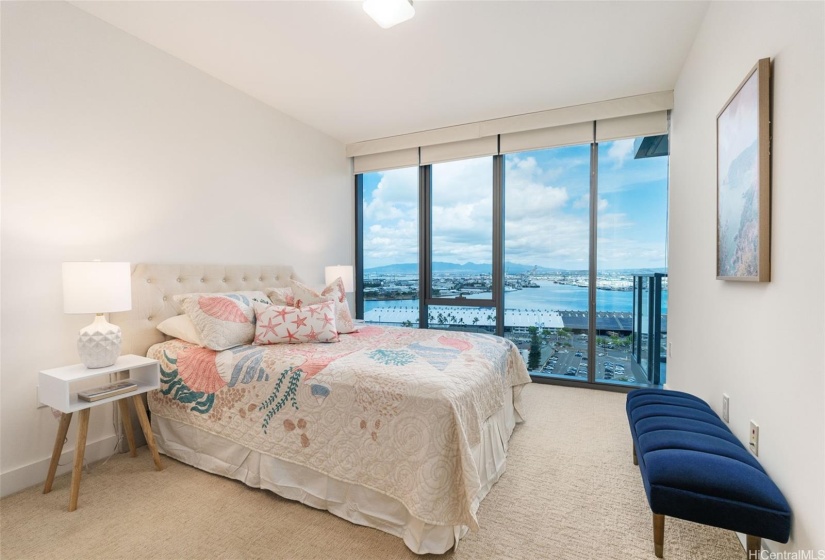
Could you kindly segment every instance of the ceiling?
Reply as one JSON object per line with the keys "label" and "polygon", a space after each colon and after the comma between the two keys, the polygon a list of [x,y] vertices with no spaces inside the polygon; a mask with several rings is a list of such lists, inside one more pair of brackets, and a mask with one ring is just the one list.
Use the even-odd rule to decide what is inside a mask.
{"label": "ceiling", "polygon": [[707,9],[708,2],[456,1],[418,0],[415,18],[388,30],[381,29],[363,12],[360,1],[269,1],[247,2],[199,1],[77,1],[72,4],[186,62],[277,109],[346,143],[645,93],[672,89]]}

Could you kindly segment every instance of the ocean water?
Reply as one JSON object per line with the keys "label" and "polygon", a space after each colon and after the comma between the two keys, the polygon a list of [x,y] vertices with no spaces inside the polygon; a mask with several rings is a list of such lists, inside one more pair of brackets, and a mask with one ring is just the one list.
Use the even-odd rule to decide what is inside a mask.
{"label": "ocean water", "polygon": [[[587,311],[588,293],[587,288],[539,281],[539,288],[530,288],[505,293],[505,309],[544,309],[560,311]],[[597,290],[597,311],[631,313],[633,309],[633,291],[619,291]],[[386,301],[365,301],[365,311],[382,307],[417,306],[417,300],[388,300]],[[663,290],[662,313],[667,315],[667,290]],[[479,298],[491,298],[490,293],[473,296]]]}

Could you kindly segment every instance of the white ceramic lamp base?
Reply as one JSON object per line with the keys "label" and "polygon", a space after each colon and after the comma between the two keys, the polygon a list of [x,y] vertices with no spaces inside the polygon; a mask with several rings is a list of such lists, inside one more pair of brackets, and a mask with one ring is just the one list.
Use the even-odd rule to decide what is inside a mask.
{"label": "white ceramic lamp base", "polygon": [[82,363],[88,368],[97,368],[106,367],[114,364],[120,355],[122,338],[120,327],[107,322],[103,315],[96,315],[95,322],[80,330],[77,348]]}

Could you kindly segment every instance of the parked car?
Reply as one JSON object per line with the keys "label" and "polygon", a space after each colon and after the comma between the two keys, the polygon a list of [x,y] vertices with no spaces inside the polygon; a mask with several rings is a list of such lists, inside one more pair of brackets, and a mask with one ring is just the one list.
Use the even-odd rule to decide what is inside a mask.
{"label": "parked car", "polygon": [[581,357],[583,356],[582,352],[579,351],[575,353],[575,357]]}
{"label": "parked car", "polygon": [[575,375],[577,371],[577,368],[573,367],[569,367],[567,370],[567,374],[570,375]]}

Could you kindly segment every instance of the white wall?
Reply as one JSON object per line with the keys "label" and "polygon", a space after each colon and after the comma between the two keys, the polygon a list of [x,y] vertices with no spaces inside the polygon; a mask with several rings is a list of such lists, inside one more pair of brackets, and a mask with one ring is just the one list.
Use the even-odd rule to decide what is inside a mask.
{"label": "white wall", "polygon": [[[791,503],[794,514],[792,541],[787,547],[772,542],[771,550],[825,549],[825,261],[825,172],[822,165],[825,152],[825,37],[825,3],[768,2],[712,3],[677,83],[672,118],[671,155],[669,339],[674,349],[668,364],[669,387],[704,397],[720,413],[723,391],[730,396],[730,428],[745,443],[751,418],[760,425],[760,461]],[[715,280],[715,145],[715,116],[758,59],[770,56],[774,62],[772,210],[772,282],[763,284],[726,282]]]}
{"label": "white wall", "polygon": [[[70,5],[50,2],[2,3],[2,239],[2,327],[0,489],[4,495],[43,480],[58,424],[48,409],[36,409],[37,371],[76,362],[75,333],[93,317],[63,315],[61,296],[61,261],[94,259],[176,263],[261,264],[291,263],[306,281],[323,282],[323,265],[353,262],[354,202],[349,164],[342,144]],[[109,406],[92,411],[88,457],[108,455],[114,442]],[[74,426],[66,449],[74,448]],[[272,71],[277,71],[278,59],[273,54]]]}

